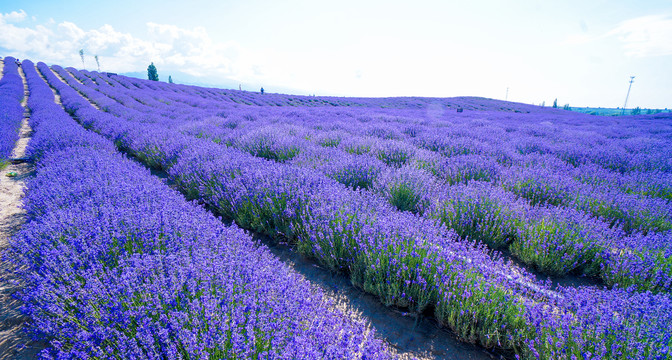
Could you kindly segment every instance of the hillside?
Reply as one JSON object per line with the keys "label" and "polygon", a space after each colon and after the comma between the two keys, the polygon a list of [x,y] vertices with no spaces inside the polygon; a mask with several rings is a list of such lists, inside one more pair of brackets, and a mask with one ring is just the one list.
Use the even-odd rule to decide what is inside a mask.
{"label": "hillside", "polygon": [[[25,80],[32,135],[26,152],[36,171],[26,182],[25,225],[13,235],[7,250],[25,287],[18,294],[35,337],[50,343],[45,351],[53,356],[259,358],[448,358],[453,345],[411,347],[349,306],[337,306],[331,290],[296,272],[297,266],[279,258],[274,246],[284,246],[325,273],[340,276],[379,305],[419,320],[427,318],[447,330],[435,335],[477,345],[480,351],[464,350],[463,358],[500,356],[506,358],[667,358],[672,328],[672,114],[602,117],[551,108],[475,97],[437,98],[359,98],[286,95],[169,84],[24,61],[20,69],[4,67],[12,90]],[[6,108],[20,106],[21,94],[0,98]],[[15,122],[22,113],[17,110],[5,116]]]}

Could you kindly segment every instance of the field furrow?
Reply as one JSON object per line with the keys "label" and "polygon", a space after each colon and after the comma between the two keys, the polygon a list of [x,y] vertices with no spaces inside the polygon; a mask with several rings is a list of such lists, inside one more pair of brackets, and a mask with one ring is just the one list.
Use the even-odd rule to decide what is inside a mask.
{"label": "field furrow", "polygon": [[[31,113],[30,123],[36,132],[28,147],[28,155],[37,163],[37,176],[29,182],[24,207],[29,221],[11,241],[8,256],[18,269],[18,275],[25,284],[18,298],[24,302],[23,310],[31,319],[34,335],[51,342],[44,355],[62,358],[81,357],[116,358],[187,358],[208,355],[212,358],[323,358],[387,358],[391,355],[367,324],[344,313],[299,275],[289,269],[237,227],[224,225],[201,207],[187,201],[144,168],[120,154],[110,141],[81,127],[55,102],[52,91],[29,61],[23,62],[31,92],[28,103]],[[65,104],[70,95],[65,88],[57,88]],[[51,81],[56,77],[43,73]]]}
{"label": "field furrow", "polygon": [[[53,67],[68,84],[63,83],[42,63],[38,67],[61,95],[64,105],[84,126],[95,130],[148,165],[165,170],[188,197],[201,200],[244,227],[294,244],[300,252],[312,257],[327,268],[349,274],[352,283],[377,296],[384,304],[406,307],[415,312],[433,311],[435,318],[469,341],[516,351],[524,357],[559,358],[584,357],[588,352],[598,357],[629,358],[667,356],[670,330],[669,256],[666,244],[669,204],[663,199],[639,194],[613,206],[588,200],[592,207],[608,214],[595,218],[593,211],[581,212],[575,208],[537,206],[514,185],[485,189],[488,196],[502,190],[513,197],[501,203],[478,205],[483,192],[469,180],[463,188],[447,186],[449,195],[462,201],[449,212],[440,213],[446,224],[455,221],[473,236],[501,236],[509,218],[517,226],[516,210],[532,221],[519,228],[508,229],[518,239],[529,239],[529,246],[511,250],[523,259],[526,251],[545,262],[576,263],[571,251],[587,247],[590,253],[609,252],[599,271],[619,275],[638,284],[643,276],[643,289],[664,290],[658,295],[633,288],[562,288],[552,290],[515,265],[492,258],[483,246],[474,246],[435,220],[412,214],[413,207],[394,206],[378,193],[354,189],[309,166],[294,165],[290,161],[304,152],[299,136],[314,135],[325,129],[312,123],[311,128],[288,124],[293,117],[300,118],[299,124],[309,124],[310,114],[251,108],[236,102],[230,108],[213,99],[222,94],[215,91],[113,77],[110,82],[71,70]],[[378,147],[391,178],[405,174],[396,172],[418,153],[416,146],[397,140],[376,145],[359,141],[342,146],[366,153]],[[515,152],[470,150],[486,156],[496,156],[496,163],[511,165],[502,174],[534,167],[545,144],[525,143],[512,146]],[[227,133],[232,142],[250,140],[253,146],[224,146],[189,134],[196,124]],[[657,166],[665,172],[665,159],[651,151],[645,160],[623,160],[619,172],[648,171]],[[646,227],[621,226],[624,233],[615,235],[618,241],[593,240],[602,247],[592,248],[593,235],[619,229],[621,223],[602,219],[637,219],[643,213]],[[383,134],[396,131],[383,126],[388,122],[406,125],[413,121],[383,115],[380,124],[370,115],[361,122],[370,130],[379,129]],[[653,268],[640,268],[635,277],[622,270],[634,267],[648,256],[654,256]],[[436,178],[434,174],[421,175],[413,168],[408,179],[424,185]],[[431,124],[436,132],[454,120],[467,131],[467,125],[451,118]],[[544,130],[530,123],[520,129],[543,138]],[[258,104],[280,100],[282,96],[253,96]],[[618,215],[618,208],[626,203],[636,216]],[[273,136],[276,130],[271,115],[281,130],[298,137]],[[502,132],[519,131],[504,118]],[[661,206],[642,213],[638,207],[650,207],[660,199]],[[326,111],[322,116],[334,116],[339,117],[338,111]],[[101,110],[94,109],[80,94],[96,104]],[[469,216],[461,218],[453,216],[458,210]],[[469,186],[476,187],[476,196],[471,195]],[[446,160],[460,155],[450,152]],[[438,202],[430,196],[430,207]],[[573,119],[559,119],[571,125]],[[551,112],[541,119],[554,118]],[[337,144],[348,144],[347,137]],[[259,119],[269,115],[268,123]],[[397,191],[383,185],[382,190]],[[320,108],[311,115],[320,115]]]}

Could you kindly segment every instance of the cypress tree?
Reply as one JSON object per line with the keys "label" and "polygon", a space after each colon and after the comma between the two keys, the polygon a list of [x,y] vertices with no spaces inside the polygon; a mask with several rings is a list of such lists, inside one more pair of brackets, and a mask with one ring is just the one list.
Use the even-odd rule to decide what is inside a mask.
{"label": "cypress tree", "polygon": [[159,78],[157,70],[153,62],[148,66],[147,70],[148,72],[148,79],[154,81],[159,81]]}

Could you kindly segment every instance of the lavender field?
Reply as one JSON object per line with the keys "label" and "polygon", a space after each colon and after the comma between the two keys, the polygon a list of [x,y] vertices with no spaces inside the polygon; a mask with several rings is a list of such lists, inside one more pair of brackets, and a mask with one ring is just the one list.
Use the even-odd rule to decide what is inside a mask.
{"label": "lavender field", "polygon": [[[50,343],[42,353],[46,358],[255,359],[388,359],[397,355],[366,321],[351,316],[257,242],[250,233],[287,243],[318,265],[348,277],[352,283],[387,306],[433,318],[459,338],[507,357],[529,359],[671,359],[672,348],[672,114],[603,117],[482,98],[344,98],[268,94],[171,84],[24,61],[20,65],[30,92],[27,101],[33,135],[26,150],[37,172],[26,184],[26,222],[13,237],[6,255],[15,265],[23,286],[19,294],[32,336]],[[0,85],[0,162],[10,157],[22,115],[23,80],[12,58],[6,57]],[[152,173],[166,173],[171,187]]]}

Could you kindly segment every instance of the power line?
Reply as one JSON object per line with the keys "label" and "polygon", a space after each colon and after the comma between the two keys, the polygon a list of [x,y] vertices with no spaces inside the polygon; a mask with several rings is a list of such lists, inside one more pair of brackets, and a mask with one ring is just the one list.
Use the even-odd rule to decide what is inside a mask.
{"label": "power line", "polygon": [[634,80],[635,76],[630,76],[629,86],[625,101],[622,111],[622,115],[624,115],[627,104],[628,99],[632,84]]}

